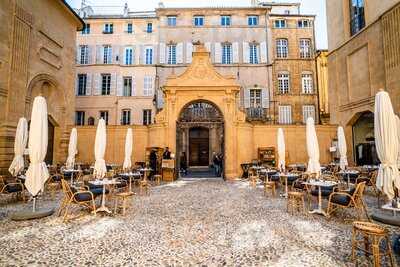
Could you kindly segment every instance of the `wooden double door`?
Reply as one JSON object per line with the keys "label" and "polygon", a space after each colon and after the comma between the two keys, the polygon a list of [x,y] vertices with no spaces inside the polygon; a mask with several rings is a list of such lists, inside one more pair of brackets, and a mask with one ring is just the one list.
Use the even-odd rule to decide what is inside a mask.
{"label": "wooden double door", "polygon": [[201,127],[194,127],[189,130],[189,166],[208,166],[209,164],[209,129]]}

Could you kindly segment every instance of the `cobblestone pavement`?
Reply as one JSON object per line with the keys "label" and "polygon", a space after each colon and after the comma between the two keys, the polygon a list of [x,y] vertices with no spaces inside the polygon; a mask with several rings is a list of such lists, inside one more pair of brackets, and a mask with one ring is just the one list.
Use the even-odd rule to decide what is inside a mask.
{"label": "cobblestone pavement", "polygon": [[[149,196],[135,196],[131,208],[126,216],[90,215],[84,211],[75,210],[74,215],[83,215],[64,224],[61,218],[54,215],[44,219],[34,221],[14,222],[8,219],[9,213],[16,210],[28,209],[32,203],[20,204],[0,204],[0,266],[83,266],[265,266],[353,266],[350,261],[351,245],[351,223],[343,220],[346,214],[340,213],[330,220],[318,215],[289,215],[286,211],[286,200],[279,197],[264,196],[261,185],[251,189],[248,183],[243,181],[225,182],[220,179],[200,179],[196,180],[182,180],[169,184],[153,187]],[[53,201],[48,195],[38,205],[49,207],[58,207],[61,194]],[[369,266],[368,260],[360,256],[360,266]]]}

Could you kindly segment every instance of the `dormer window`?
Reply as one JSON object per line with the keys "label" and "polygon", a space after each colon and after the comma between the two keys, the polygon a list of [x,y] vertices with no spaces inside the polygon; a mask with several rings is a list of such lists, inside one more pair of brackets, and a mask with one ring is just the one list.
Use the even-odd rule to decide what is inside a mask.
{"label": "dormer window", "polygon": [[82,34],[90,34],[90,24],[84,24],[82,31]]}
{"label": "dormer window", "polygon": [[221,17],[221,26],[230,26],[231,24],[231,16],[229,15],[224,15],[222,16]]}
{"label": "dormer window", "polygon": [[133,32],[133,24],[132,23],[128,23],[127,25],[126,32],[130,34],[134,33]]}
{"label": "dormer window", "polygon": [[311,27],[311,23],[310,20],[304,19],[300,20],[298,22],[298,28],[307,28]]}
{"label": "dormer window", "polygon": [[153,29],[152,25],[153,27],[152,23],[147,23],[147,27],[146,31],[147,33],[151,33],[153,32],[152,28]]}
{"label": "dormer window", "polygon": [[177,22],[177,17],[175,16],[168,16],[167,19],[167,25],[171,27],[175,27]]}
{"label": "dormer window", "polygon": [[113,24],[111,23],[107,23],[105,24],[104,25],[104,29],[103,33],[106,34],[112,34],[113,32]]}
{"label": "dormer window", "polygon": [[279,20],[275,20],[274,23],[274,27],[277,28],[286,28],[286,20],[282,19],[277,19]]}

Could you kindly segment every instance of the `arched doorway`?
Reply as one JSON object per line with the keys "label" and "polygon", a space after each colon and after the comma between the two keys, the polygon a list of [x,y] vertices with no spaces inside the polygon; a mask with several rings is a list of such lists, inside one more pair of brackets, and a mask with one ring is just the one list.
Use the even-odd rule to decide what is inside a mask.
{"label": "arched doorway", "polygon": [[379,163],[379,160],[377,156],[375,144],[374,129],[374,115],[371,111],[367,111],[356,115],[359,116],[352,125],[354,159],[356,164],[360,166],[363,165],[375,165]]}
{"label": "arched doorway", "polygon": [[206,100],[200,100],[187,104],[181,111],[177,123],[177,138],[176,142],[177,154],[177,167],[180,168],[180,162],[184,156],[189,169],[188,176],[193,177],[198,177],[202,176],[209,177],[215,176],[212,167],[214,153],[220,155],[223,159],[224,147],[224,122],[222,113],[216,105]]}

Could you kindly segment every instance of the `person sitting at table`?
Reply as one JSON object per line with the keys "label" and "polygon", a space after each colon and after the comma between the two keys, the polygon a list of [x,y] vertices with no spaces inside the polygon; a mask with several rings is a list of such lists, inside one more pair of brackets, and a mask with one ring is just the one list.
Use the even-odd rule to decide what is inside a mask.
{"label": "person sitting at table", "polygon": [[169,147],[166,147],[164,152],[163,155],[163,159],[169,160],[170,158],[171,160],[171,152],[169,151]]}

